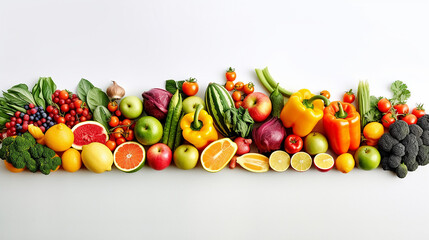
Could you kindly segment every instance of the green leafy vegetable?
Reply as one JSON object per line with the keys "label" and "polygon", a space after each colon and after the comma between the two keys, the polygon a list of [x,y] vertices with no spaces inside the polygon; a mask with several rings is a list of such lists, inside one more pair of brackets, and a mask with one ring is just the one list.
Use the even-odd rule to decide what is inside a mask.
{"label": "green leafy vegetable", "polygon": [[50,77],[40,77],[38,81],[34,86],[32,90],[32,94],[34,98],[35,102],[35,105],[44,107],[44,108],[48,105],[53,105],[52,96],[52,95],[55,91],[57,87],[56,85]]}
{"label": "green leafy vegetable", "polygon": [[239,136],[246,138],[250,133],[253,127],[254,121],[251,117],[247,109],[240,107],[239,109],[233,108],[231,108],[225,111],[224,120],[227,125],[232,126],[232,129],[238,137]]}
{"label": "green leafy vegetable", "polygon": [[165,89],[169,92],[175,95],[177,88],[182,95],[182,97],[184,97],[183,95],[182,86],[185,81],[184,80],[180,81],[171,80],[167,80],[166,82]]}
{"label": "green leafy vegetable", "polygon": [[104,106],[97,106],[93,112],[93,114],[94,120],[100,123],[107,129],[109,129],[109,125],[108,124],[110,120],[111,116],[111,115],[110,111]]}
{"label": "green leafy vegetable", "polygon": [[95,87],[88,92],[87,97],[86,96],[88,106],[93,114],[94,112],[98,106],[102,106],[106,107],[108,105],[109,101],[109,99],[106,93],[100,89]]}
{"label": "green leafy vegetable", "polygon": [[87,96],[89,91],[94,88],[94,85],[86,79],[82,78],[78,84],[77,90],[77,94],[81,101],[82,100],[83,102],[87,102]]}
{"label": "green leafy vegetable", "polygon": [[391,90],[393,93],[393,98],[389,101],[393,104],[391,105],[404,104],[408,100],[411,95],[410,91],[408,89],[407,85],[401,81],[400,80],[396,80],[391,86]]}
{"label": "green leafy vegetable", "polygon": [[382,113],[377,109],[378,101],[382,98],[380,97],[378,98],[374,96],[371,96],[370,99],[370,107],[368,111],[365,114],[366,123],[374,122],[378,122],[380,121],[382,117]]}

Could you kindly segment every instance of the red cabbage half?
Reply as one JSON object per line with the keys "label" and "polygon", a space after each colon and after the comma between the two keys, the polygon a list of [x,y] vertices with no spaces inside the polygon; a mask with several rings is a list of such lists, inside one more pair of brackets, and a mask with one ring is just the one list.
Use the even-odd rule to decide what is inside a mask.
{"label": "red cabbage half", "polygon": [[172,97],[171,93],[163,89],[158,88],[154,88],[150,90],[143,93],[142,96],[144,100],[143,106],[144,110],[147,114],[156,118],[159,120],[162,120],[166,118],[168,111],[168,106],[170,101]]}
{"label": "red cabbage half", "polygon": [[260,153],[270,152],[281,149],[284,140],[286,136],[286,130],[283,125],[280,119],[276,117],[272,117],[257,128],[253,129],[252,133],[253,139]]}

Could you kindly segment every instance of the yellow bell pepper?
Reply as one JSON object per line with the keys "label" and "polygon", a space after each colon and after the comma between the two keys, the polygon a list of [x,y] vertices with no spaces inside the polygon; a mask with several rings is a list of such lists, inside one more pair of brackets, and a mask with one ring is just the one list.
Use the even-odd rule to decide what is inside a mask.
{"label": "yellow bell pepper", "polygon": [[204,149],[208,145],[212,142],[218,139],[218,135],[216,130],[213,124],[213,118],[204,110],[202,110],[203,106],[199,104],[197,107],[195,112],[186,114],[182,119],[180,123],[180,126],[183,131],[182,134],[183,138],[200,150]]}
{"label": "yellow bell pepper", "polygon": [[325,106],[329,105],[329,100],[325,97],[321,95],[315,95],[311,93],[308,89],[302,89],[297,92],[291,95],[290,99],[286,103],[281,111],[280,118],[286,128],[292,127],[293,133],[298,136],[303,137],[309,134],[320,120],[323,118],[323,109],[325,104]]}

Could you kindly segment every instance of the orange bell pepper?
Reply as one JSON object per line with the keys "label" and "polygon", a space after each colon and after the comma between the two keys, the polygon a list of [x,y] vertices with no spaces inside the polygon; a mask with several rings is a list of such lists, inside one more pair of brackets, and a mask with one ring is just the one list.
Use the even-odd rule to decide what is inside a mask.
{"label": "orange bell pepper", "polygon": [[333,102],[327,107],[324,110],[323,124],[331,147],[335,153],[339,155],[347,152],[350,150],[355,150],[359,148],[361,140],[361,136],[360,115],[352,104],[336,101]]}

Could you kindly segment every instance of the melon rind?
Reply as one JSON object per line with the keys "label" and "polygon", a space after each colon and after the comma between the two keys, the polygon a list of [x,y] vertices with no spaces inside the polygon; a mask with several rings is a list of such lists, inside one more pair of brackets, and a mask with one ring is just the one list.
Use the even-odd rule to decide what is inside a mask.
{"label": "melon rind", "polygon": [[[95,121],[84,121],[86,122],[81,122],[77,124],[72,128],[72,130],[73,134],[75,130],[79,127],[83,125],[89,124],[93,124],[102,127],[103,131],[103,132],[106,136],[106,143],[109,139],[109,136],[107,132],[107,131],[103,125]],[[73,143],[72,146],[74,149],[78,150],[82,150],[82,146],[78,145],[77,145]]]}

